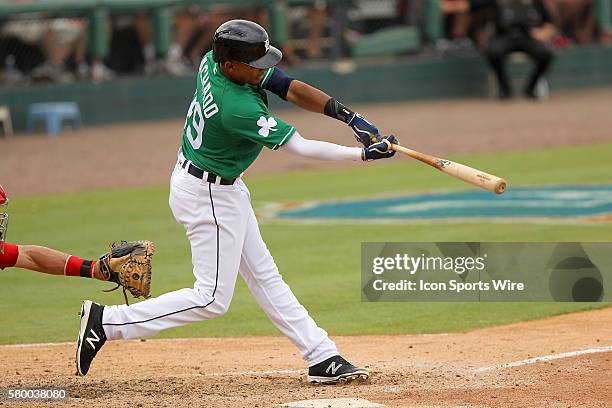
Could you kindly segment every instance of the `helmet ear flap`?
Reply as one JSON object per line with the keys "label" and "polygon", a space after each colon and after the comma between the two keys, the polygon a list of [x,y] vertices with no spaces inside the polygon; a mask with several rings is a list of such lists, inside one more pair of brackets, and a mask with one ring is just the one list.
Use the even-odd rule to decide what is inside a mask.
{"label": "helmet ear flap", "polygon": [[213,56],[213,61],[221,64],[231,59],[231,49],[222,41],[215,41],[212,46]]}
{"label": "helmet ear flap", "polygon": [[220,50],[217,44],[215,43],[213,43],[213,48],[212,46],[213,52],[213,61],[218,63],[221,62],[222,62],[220,56]]}

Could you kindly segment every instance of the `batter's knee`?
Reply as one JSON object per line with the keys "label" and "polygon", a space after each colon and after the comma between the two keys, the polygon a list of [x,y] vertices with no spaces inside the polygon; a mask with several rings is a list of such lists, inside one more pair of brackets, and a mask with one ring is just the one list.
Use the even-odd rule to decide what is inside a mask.
{"label": "batter's knee", "polygon": [[229,309],[231,303],[231,299],[225,299],[219,296],[213,297],[205,291],[200,290],[196,289],[197,292],[201,300],[201,303],[206,306],[200,309],[201,312],[206,315],[210,318],[215,317],[219,317],[225,314]]}
{"label": "batter's knee", "polygon": [[210,308],[211,306],[211,312],[215,314],[218,317],[224,315],[229,309],[230,305],[229,301],[228,303],[224,303],[216,299],[211,303]]}

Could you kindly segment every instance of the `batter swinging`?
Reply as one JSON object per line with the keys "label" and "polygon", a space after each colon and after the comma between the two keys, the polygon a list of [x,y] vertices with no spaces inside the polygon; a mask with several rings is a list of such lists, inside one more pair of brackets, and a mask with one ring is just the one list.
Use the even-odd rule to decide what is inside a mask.
{"label": "batter swinging", "polygon": [[[193,288],[182,289],[132,305],[104,306],[88,301],[83,301],[76,359],[78,375],[86,375],[93,359],[107,339],[124,339],[151,336],[162,330],[223,315],[230,307],[238,271],[258,303],[278,329],[294,343],[309,366],[308,380],[319,384],[369,378],[369,371],[353,366],[341,357],[334,343],[309,315],[283,280],[260,234],[257,221],[250,202],[250,193],[240,176],[257,157],[264,146],[273,149],[282,148],[297,155],[326,160],[372,160],[393,157],[390,143],[398,143],[393,136],[381,137],[376,127],[328,95],[300,81],[290,78],[275,66],[282,58],[281,51],[269,45],[267,32],[254,22],[233,19],[221,25],[215,32],[213,50],[204,56],[198,71],[196,90],[187,114],[178,161],[172,174],[169,203],[175,218],[184,227],[191,246],[193,269],[196,280]],[[303,139],[294,127],[271,115],[267,109],[267,90],[309,111],[324,113],[347,123],[365,148],[341,146],[325,142]]]}

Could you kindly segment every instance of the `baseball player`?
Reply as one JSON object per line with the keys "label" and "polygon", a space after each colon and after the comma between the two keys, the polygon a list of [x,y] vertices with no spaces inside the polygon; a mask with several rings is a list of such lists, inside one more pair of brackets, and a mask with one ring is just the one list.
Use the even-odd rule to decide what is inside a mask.
{"label": "baseball player", "polygon": [[[5,241],[8,227],[9,215],[4,212],[0,212],[0,270],[11,267],[21,268],[49,274],[89,278],[116,283],[117,288],[122,285],[126,302],[127,300],[126,290],[130,291],[135,297],[149,297],[151,270],[150,260],[154,250],[153,242],[148,241],[141,241],[114,245],[110,252],[106,253],[98,260],[87,260],[49,248],[41,246],[12,244]],[[8,207],[8,198],[4,189],[0,184],[0,208]]]}
{"label": "baseball player", "polygon": [[[369,371],[354,366],[341,357],[335,345],[326,332],[317,325],[283,280],[261,236],[250,200],[250,193],[241,176],[265,147],[275,150],[280,148],[295,154],[315,159],[368,161],[393,157],[392,143],[398,143],[393,136],[382,137],[376,127],[341,103],[315,88],[289,77],[275,66],[282,58],[281,52],[269,44],[268,34],[261,26],[246,20],[231,20],[221,25],[215,32],[212,51],[204,56],[198,69],[195,92],[187,113],[178,160],[171,177],[170,206],[176,220],[184,227],[191,246],[193,270],[196,280],[194,287],[171,292],[133,305],[105,306],[88,301],[83,301],[76,356],[77,374],[86,375],[93,360],[106,340],[135,338],[153,335],[162,330],[221,316],[228,310],[233,295],[237,274],[240,273],[257,302],[277,328],[295,344],[309,367],[308,380],[314,383],[330,383],[369,378]],[[303,138],[296,129],[268,112],[266,90],[305,109],[330,116],[348,124],[364,147],[349,147]]]}

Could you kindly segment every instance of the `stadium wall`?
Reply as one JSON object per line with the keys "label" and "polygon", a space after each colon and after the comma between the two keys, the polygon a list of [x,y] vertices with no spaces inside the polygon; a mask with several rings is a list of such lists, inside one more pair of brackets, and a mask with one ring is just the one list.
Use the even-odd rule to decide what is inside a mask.
{"label": "stadium wall", "polygon": [[[448,98],[483,97],[494,93],[494,84],[481,57],[433,57],[417,56],[394,60],[363,62],[356,64],[315,66],[288,70],[292,75],[317,86],[347,103],[367,103]],[[84,126],[129,122],[183,118],[194,90],[194,78],[122,78],[111,82],[38,85],[21,88],[0,90],[0,105],[8,105],[11,109],[15,130],[22,131],[25,127],[28,106],[35,102],[58,101],[73,101],[79,103]],[[553,91],[593,87],[612,86],[612,46],[594,46],[567,50],[559,52],[549,78]],[[515,77],[515,86],[528,72],[530,64],[523,62],[514,62],[511,71]],[[272,96],[270,100],[272,109],[288,108],[287,104]]]}

